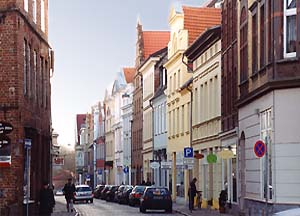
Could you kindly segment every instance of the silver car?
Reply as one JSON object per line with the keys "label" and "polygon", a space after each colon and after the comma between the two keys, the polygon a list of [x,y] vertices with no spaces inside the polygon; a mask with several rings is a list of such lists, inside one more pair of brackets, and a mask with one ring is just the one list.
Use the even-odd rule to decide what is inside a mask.
{"label": "silver car", "polygon": [[293,208],[295,209],[291,209],[275,213],[275,214],[272,215],[275,216],[300,216],[300,208]]}
{"label": "silver car", "polygon": [[89,202],[93,203],[93,197],[94,197],[91,187],[87,185],[77,185],[76,188],[74,195],[74,197],[73,202],[75,203],[77,201],[87,201],[85,202],[91,201]]}

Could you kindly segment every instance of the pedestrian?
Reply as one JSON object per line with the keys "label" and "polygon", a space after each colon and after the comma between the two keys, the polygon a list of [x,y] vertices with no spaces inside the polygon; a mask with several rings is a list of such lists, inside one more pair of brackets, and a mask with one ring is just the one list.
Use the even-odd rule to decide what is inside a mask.
{"label": "pedestrian", "polygon": [[145,186],[146,184],[145,180],[143,180],[141,184],[141,185]]}
{"label": "pedestrian", "polygon": [[189,209],[191,213],[192,211],[193,209],[194,211],[194,197],[196,196],[197,192],[196,188],[196,184],[195,184],[197,180],[198,179],[194,178],[193,179],[190,183],[189,192],[188,190],[189,200]]}
{"label": "pedestrian", "polygon": [[39,204],[39,215],[42,216],[50,216],[53,211],[53,207],[55,206],[55,201],[53,191],[49,186],[47,181],[46,180],[43,184],[41,191],[40,189]]}
{"label": "pedestrian", "polygon": [[148,177],[147,179],[146,186],[151,186],[151,183]]}
{"label": "pedestrian", "polygon": [[72,178],[69,178],[67,183],[65,185],[63,189],[63,192],[65,196],[66,202],[67,211],[69,212],[71,209],[71,212],[73,212],[72,203],[74,198],[75,186],[72,182]]}

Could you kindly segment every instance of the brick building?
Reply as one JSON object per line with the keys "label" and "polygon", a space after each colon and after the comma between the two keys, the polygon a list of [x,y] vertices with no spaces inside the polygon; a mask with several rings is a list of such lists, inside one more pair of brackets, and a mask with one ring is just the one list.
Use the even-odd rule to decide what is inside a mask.
{"label": "brick building", "polygon": [[[35,211],[39,192],[43,181],[50,181],[50,155],[51,133],[51,102],[50,98],[51,92],[50,80],[53,70],[53,61],[51,48],[48,42],[48,0],[9,0],[5,1],[0,1],[0,112],[0,121],[10,123],[13,127],[13,131],[7,135],[11,142],[1,147],[0,148],[0,155],[1,159],[0,166],[0,215],[24,215],[23,209],[24,195],[26,191],[22,189],[29,185],[30,207],[31,212]],[[29,151],[29,182],[24,181],[26,180],[25,170],[26,152],[24,146],[24,139],[31,139],[31,148]],[[2,135],[1,140],[4,139]]]}
{"label": "brick building", "polygon": [[[299,61],[300,53],[299,41],[300,37],[299,25],[300,17],[300,6],[297,0],[274,1],[270,0],[260,1],[241,0],[237,2],[237,10],[238,78],[238,101],[237,99],[239,132],[240,182],[240,208],[250,215],[262,215],[268,206],[269,214],[284,209],[298,206],[300,202],[299,188],[300,184],[299,175],[299,156],[300,146],[299,127],[300,117],[299,113],[300,105],[300,65]],[[259,140],[265,142],[267,153],[261,157],[254,154],[254,144]],[[267,200],[269,205],[264,205]]]}
{"label": "brick building", "polygon": [[165,47],[168,42],[169,38],[169,32],[163,31],[143,31],[142,26],[138,21],[137,28],[136,54],[135,65],[136,72],[134,78],[133,106],[132,136],[132,174],[131,176],[132,180],[132,184],[136,184],[141,183],[143,176],[143,157],[142,153],[143,147],[143,85],[143,81],[142,74],[138,71],[143,62],[149,57],[149,55]]}

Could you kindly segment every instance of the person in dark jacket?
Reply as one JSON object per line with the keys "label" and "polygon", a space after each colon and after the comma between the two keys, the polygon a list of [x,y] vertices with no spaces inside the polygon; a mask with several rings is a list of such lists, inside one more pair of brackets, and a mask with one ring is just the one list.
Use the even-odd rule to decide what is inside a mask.
{"label": "person in dark jacket", "polygon": [[[76,189],[74,184],[72,184],[72,180],[73,179],[69,178],[67,183],[65,185],[63,189],[62,190],[65,196],[66,202],[67,211],[69,212],[70,210],[70,204],[72,205],[71,203],[74,197],[74,193]],[[72,207],[71,210],[72,211],[73,211]]]}
{"label": "person in dark jacket", "polygon": [[40,203],[39,208],[39,215],[44,216],[50,216],[53,211],[53,208],[55,204],[55,201],[53,191],[48,185],[48,182],[44,182],[43,185],[43,186],[40,192],[39,203]]}
{"label": "person in dark jacket", "polygon": [[193,209],[194,211],[194,197],[196,196],[197,192],[196,188],[196,184],[195,184],[197,180],[196,178],[192,178],[194,179],[190,182],[189,193],[188,191],[189,199],[189,209],[191,213],[192,211]]}

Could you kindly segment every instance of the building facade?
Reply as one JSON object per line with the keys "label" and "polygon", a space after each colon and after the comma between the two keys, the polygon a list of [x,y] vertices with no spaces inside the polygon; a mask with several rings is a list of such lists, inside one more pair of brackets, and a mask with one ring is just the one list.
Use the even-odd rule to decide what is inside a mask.
{"label": "building facade", "polygon": [[200,35],[193,44],[189,47],[185,53],[190,63],[193,63],[192,102],[192,143],[193,149],[196,154],[200,154],[204,157],[201,159],[194,159],[194,163],[193,176],[197,176],[199,180],[198,183],[199,187],[202,192],[203,201],[201,205],[205,208],[209,205],[215,209],[219,208],[218,198],[222,188],[221,161],[219,157],[216,161],[210,161],[208,157],[217,157],[217,153],[220,152],[220,143],[219,134],[221,130],[221,25],[210,28]]}
{"label": "building facade", "polygon": [[[12,127],[12,131],[5,131],[6,135],[1,137],[1,140],[6,140],[8,144],[3,145],[0,149],[0,182],[1,188],[0,195],[0,215],[24,215],[23,209],[27,199],[26,197],[27,193],[30,205],[30,213],[34,214],[37,206],[39,190],[44,180],[50,182],[50,157],[51,135],[52,130],[51,121],[51,90],[50,79],[52,75],[54,62],[51,48],[48,42],[48,0],[28,1],[21,1],[11,0],[9,1],[1,1],[0,6],[1,15],[0,18],[0,41],[3,41],[0,45],[0,73],[1,85],[0,90],[1,94],[0,101],[0,122]],[[31,148],[28,148],[28,157],[26,156],[25,139],[29,139],[27,144],[31,143]],[[25,161],[28,161],[29,166],[25,166]]]}
{"label": "building facade", "polygon": [[181,11],[177,11],[172,7],[169,17],[169,25],[171,29],[171,38],[168,47],[168,60],[165,65],[168,75],[168,84],[166,92],[167,94],[168,148],[167,147],[168,157],[173,161],[172,170],[172,182],[173,200],[176,199],[177,184],[184,185],[184,192],[178,195],[184,195],[186,202],[188,199],[188,190],[190,178],[188,171],[184,169],[183,162],[183,152],[185,147],[191,147],[190,132],[190,121],[191,97],[190,92],[186,88],[182,89],[180,88],[193,76],[188,72],[186,64],[182,62],[184,52],[192,43],[205,29],[217,24],[220,23],[220,10],[215,8],[200,8],[183,6]]}
{"label": "building facade", "polygon": [[227,0],[222,2],[222,64],[221,95],[221,131],[220,136],[222,149],[226,149],[230,150],[234,153],[234,157],[223,161],[222,174],[222,187],[227,182],[228,194],[228,202],[232,204],[233,209],[237,212],[239,204],[238,193],[239,178],[238,165],[241,161],[239,160],[237,152],[238,142],[238,109],[236,105],[238,90],[237,81],[238,83],[237,64],[237,13],[237,0]]}
{"label": "building facade", "polygon": [[157,62],[154,67],[154,88],[155,90],[154,95],[151,99],[150,104],[152,104],[153,120],[153,161],[159,163],[159,167],[153,170],[154,171],[153,176],[155,185],[160,186],[169,187],[170,161],[167,161],[167,132],[166,109],[166,98],[165,91],[167,87],[167,71],[163,66],[167,60],[167,49],[161,55],[160,59]]}
{"label": "building facade", "polygon": [[111,83],[107,88],[105,93],[105,97],[104,101],[106,114],[105,115],[105,167],[105,174],[106,178],[105,183],[108,184],[114,184],[115,180],[115,174],[114,165],[115,155],[114,157],[115,151],[115,146],[114,131],[113,127],[114,123],[114,101],[112,95],[113,83]]}
{"label": "building facade", "polygon": [[122,95],[122,117],[121,115],[122,120],[123,148],[123,160],[124,184],[132,185],[131,184],[131,174],[132,170],[131,163],[131,147],[132,141],[131,137],[132,131],[132,114],[133,110],[132,103],[134,87],[133,84],[133,80],[135,72],[135,68],[123,68],[123,70],[127,84],[123,94]]}
{"label": "building facade", "polygon": [[[240,188],[239,195],[241,200],[240,206],[244,211],[254,215],[260,214],[264,211],[273,212],[298,205],[300,200],[299,193],[299,170],[298,166],[300,142],[298,134],[298,124],[300,117],[298,112],[300,104],[298,99],[300,91],[300,66],[299,61],[300,51],[299,42],[300,34],[297,23],[299,23],[299,1],[294,0],[282,1],[249,1],[243,0],[237,2],[237,11],[238,64],[238,99],[237,103],[238,109],[239,134],[240,174]],[[254,153],[254,145],[259,139],[266,144],[266,154],[262,157],[257,157]],[[266,210],[265,201],[269,203]]]}

